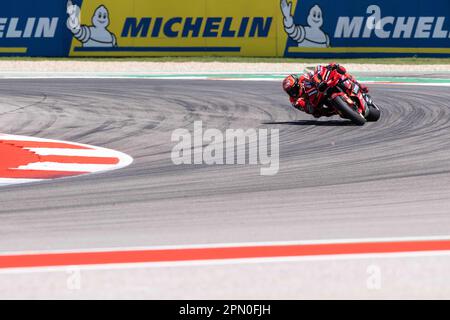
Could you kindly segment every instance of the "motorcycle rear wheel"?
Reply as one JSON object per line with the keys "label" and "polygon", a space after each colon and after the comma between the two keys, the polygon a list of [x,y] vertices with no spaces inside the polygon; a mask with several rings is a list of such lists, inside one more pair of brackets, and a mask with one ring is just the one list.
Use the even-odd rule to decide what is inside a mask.
{"label": "motorcycle rear wheel", "polygon": [[344,117],[350,120],[355,124],[361,126],[365,124],[366,120],[360,113],[356,111],[352,108],[339,96],[338,96],[333,99],[333,101],[335,106],[339,111],[342,115]]}

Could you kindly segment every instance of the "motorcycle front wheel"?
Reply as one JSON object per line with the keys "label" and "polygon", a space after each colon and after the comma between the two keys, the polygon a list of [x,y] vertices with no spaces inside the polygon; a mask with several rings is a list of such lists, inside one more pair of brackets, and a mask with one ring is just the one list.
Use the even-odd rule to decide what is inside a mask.
{"label": "motorcycle front wheel", "polygon": [[379,120],[380,116],[381,113],[379,108],[373,105],[370,105],[369,108],[369,114],[366,118],[366,120],[370,122],[374,122]]}

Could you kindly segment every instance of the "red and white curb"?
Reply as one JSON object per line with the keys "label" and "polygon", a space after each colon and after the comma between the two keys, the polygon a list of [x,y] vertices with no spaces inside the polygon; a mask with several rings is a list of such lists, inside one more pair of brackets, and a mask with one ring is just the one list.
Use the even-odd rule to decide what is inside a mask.
{"label": "red and white curb", "polygon": [[0,253],[0,270],[19,269],[51,268],[72,266],[111,267],[123,265],[130,266],[144,264],[150,266],[172,266],[187,264],[221,264],[225,263],[297,261],[306,258],[326,258],[330,259],[364,257],[412,256],[446,254],[450,254],[450,237],[429,237],[425,238],[362,239],[291,242],[225,244],[137,248],[129,248],[82,250]]}
{"label": "red and white curb", "polygon": [[40,181],[66,177],[70,177],[87,174],[98,173],[123,168],[131,164],[133,160],[130,156],[114,150],[78,143],[47,139],[16,135],[0,134],[0,186]]}

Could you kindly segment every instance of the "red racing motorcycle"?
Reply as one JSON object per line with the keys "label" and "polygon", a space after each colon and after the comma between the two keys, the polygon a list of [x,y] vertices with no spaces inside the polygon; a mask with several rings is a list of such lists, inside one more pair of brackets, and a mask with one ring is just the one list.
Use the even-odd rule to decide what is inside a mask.
{"label": "red racing motorcycle", "polygon": [[368,121],[377,121],[380,117],[380,110],[369,95],[362,92],[358,83],[335,70],[330,70],[325,74],[324,78],[319,74],[314,74],[314,80],[319,83],[318,88],[319,93],[318,97],[323,109],[333,108],[325,112],[338,114],[343,118],[351,120],[355,125],[364,125]]}

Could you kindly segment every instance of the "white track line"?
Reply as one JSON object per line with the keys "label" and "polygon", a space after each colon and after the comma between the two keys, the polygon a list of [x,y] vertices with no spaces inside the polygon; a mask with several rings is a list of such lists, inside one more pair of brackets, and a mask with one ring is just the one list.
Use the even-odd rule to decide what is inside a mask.
{"label": "white track line", "polygon": [[78,249],[35,250],[27,251],[10,251],[0,252],[0,256],[5,255],[17,255],[40,254],[67,253],[78,253],[101,252],[131,251],[148,250],[189,249],[206,249],[238,247],[280,246],[293,245],[335,244],[366,243],[397,242],[404,241],[404,242],[415,241],[429,241],[450,240],[450,235],[439,235],[435,236],[422,236],[400,237],[359,238],[339,239],[307,240],[278,241],[256,242],[217,243],[203,244],[175,245],[145,246],[121,247],[114,247]]}
{"label": "white track line", "polygon": [[53,171],[57,171],[78,172],[94,172],[105,171],[114,169],[117,165],[105,164],[86,164],[68,163],[46,162],[38,162],[32,163],[26,165],[20,166],[16,169],[23,170],[32,170]]}
{"label": "white track line", "polygon": [[[186,72],[187,76],[181,76],[171,73],[161,73],[154,75],[146,73],[147,74],[134,73],[130,75],[120,74],[67,74],[61,73],[25,75],[0,76],[0,79],[122,79],[163,80],[169,79],[178,80],[206,80],[229,81],[267,81],[278,82],[282,79],[274,78],[232,78],[226,77],[230,74],[236,74],[236,72],[222,72],[218,73],[214,72],[201,72],[202,76],[194,76],[199,73],[189,74],[191,73]],[[411,86],[433,86],[450,87],[450,83],[440,83],[400,82],[372,81],[362,81],[363,83],[374,84],[408,85]],[[239,74],[279,75],[283,75],[286,73],[268,72],[239,72]],[[223,74],[224,78],[212,78],[208,77],[208,73],[215,76],[218,74]]]}
{"label": "white track line", "polygon": [[100,270],[117,270],[146,268],[191,267],[214,266],[237,265],[244,264],[248,265],[257,264],[291,263],[323,261],[347,261],[375,259],[419,258],[442,257],[450,256],[450,252],[446,251],[429,251],[427,252],[391,253],[369,254],[343,254],[335,255],[313,256],[284,257],[268,258],[255,258],[237,259],[215,260],[182,261],[164,262],[149,262],[104,264],[90,265],[72,265],[62,266],[36,267],[10,268],[0,269],[0,274],[14,274],[29,273],[52,272],[59,272],[66,270],[77,270],[81,271]]}
{"label": "white track line", "polygon": [[23,148],[33,152],[39,155],[45,156],[46,155],[69,156],[92,157],[117,157],[117,151],[105,149],[79,149],[57,148]]}
{"label": "white track line", "polygon": [[11,178],[0,178],[0,186],[10,185],[15,184],[30,183],[35,182],[42,181],[42,179],[29,179]]}

